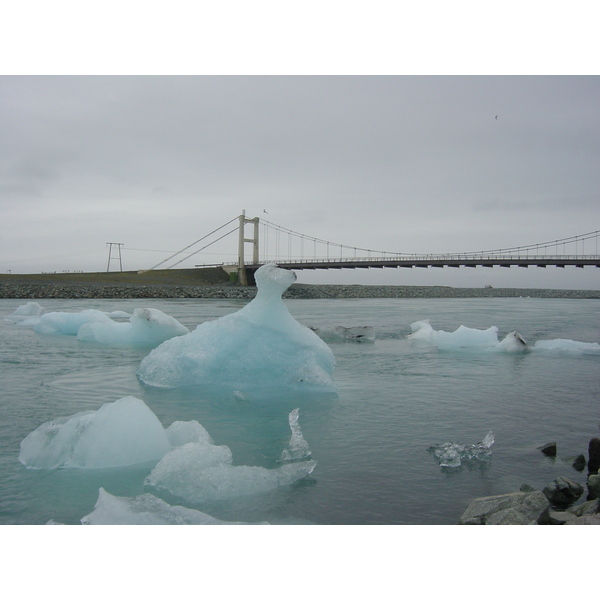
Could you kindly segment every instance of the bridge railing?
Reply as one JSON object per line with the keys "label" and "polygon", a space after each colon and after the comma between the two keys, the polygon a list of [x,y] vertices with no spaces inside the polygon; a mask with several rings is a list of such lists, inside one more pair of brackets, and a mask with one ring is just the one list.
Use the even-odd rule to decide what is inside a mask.
{"label": "bridge railing", "polygon": [[[308,264],[312,263],[327,264],[336,264],[365,262],[410,262],[421,261],[425,262],[450,261],[541,261],[600,260],[600,255],[584,254],[551,254],[475,254],[450,254],[404,255],[370,256],[343,257],[335,258],[330,257],[304,258],[295,259],[287,258],[276,258],[260,261],[259,265],[268,262],[274,262],[278,264]],[[228,266],[232,266],[238,263],[222,263]]]}

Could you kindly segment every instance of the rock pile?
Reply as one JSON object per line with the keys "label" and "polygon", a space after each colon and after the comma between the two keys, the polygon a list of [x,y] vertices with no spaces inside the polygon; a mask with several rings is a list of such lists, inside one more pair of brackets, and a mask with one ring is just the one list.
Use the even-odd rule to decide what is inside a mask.
{"label": "rock pile", "polygon": [[[556,525],[582,525],[593,524],[600,525],[600,475],[598,471],[600,456],[600,438],[593,438],[589,443],[588,475],[587,484],[588,492],[586,501],[578,505],[574,505],[584,494],[585,488],[567,477],[557,477],[540,491],[535,490],[526,484],[522,485],[520,491],[501,495],[477,498],[473,500],[467,509],[459,519],[457,524],[494,525],[521,525],[525,524]],[[585,457],[581,455],[568,461],[578,470],[585,468]],[[545,455],[556,456],[556,444],[552,443],[539,448]]]}

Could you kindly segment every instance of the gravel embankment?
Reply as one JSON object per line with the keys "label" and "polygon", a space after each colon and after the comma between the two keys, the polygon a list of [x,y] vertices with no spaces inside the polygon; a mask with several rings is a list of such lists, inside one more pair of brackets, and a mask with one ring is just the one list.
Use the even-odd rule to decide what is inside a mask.
{"label": "gravel embankment", "polygon": [[[252,298],[256,295],[256,288],[228,284],[187,286],[171,285],[121,285],[99,284],[1,283],[0,288],[0,299],[38,299],[49,298],[68,299],[91,298]],[[294,284],[284,293],[284,298],[311,299],[342,298],[448,298],[519,297],[589,299],[600,299],[600,290],[572,290],[493,288],[462,288],[427,286],[379,286],[357,285],[318,285]]]}

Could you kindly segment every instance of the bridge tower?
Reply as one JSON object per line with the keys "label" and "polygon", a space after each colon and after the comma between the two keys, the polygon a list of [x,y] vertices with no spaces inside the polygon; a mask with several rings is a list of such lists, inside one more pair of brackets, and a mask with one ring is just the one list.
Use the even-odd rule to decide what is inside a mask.
{"label": "bridge tower", "polygon": [[[245,246],[246,242],[253,244],[253,251],[252,258],[253,264],[259,263],[259,218],[257,217],[250,219],[246,217],[245,209],[239,217],[239,230],[238,253],[238,267],[237,271],[238,277],[238,281],[241,285],[248,286],[248,281],[247,272],[245,268]],[[245,225],[251,222],[254,226],[253,231],[253,237],[249,238],[245,238]]]}

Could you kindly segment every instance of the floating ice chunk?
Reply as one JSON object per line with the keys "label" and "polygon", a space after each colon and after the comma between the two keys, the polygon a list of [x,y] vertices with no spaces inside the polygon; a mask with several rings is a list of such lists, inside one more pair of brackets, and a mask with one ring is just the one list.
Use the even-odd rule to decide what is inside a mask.
{"label": "floating ice chunk", "polygon": [[177,421],[171,424],[166,430],[166,434],[170,444],[171,448],[175,448],[191,442],[197,442],[209,444],[214,443],[208,432],[201,424],[194,420],[185,422],[181,421]]}
{"label": "floating ice chunk", "polygon": [[175,319],[157,309],[149,308],[136,308],[128,323],[119,323],[110,319],[102,321],[89,322],[82,325],[77,334],[77,339],[86,342],[94,342],[112,346],[145,345],[157,346],[166,340],[189,333],[189,330]]}
{"label": "floating ice chunk", "polygon": [[415,322],[410,325],[412,333],[407,336],[407,339],[413,342],[435,345],[437,344],[437,331],[434,330],[430,324],[429,319]]}
{"label": "floating ice chunk", "polygon": [[258,291],[256,297],[239,311],[213,321],[202,323],[191,333],[166,341],[144,358],[138,371],[141,382],[158,387],[173,387],[202,384],[233,385],[238,389],[242,387],[272,387],[299,386],[328,391],[336,390],[332,377],[335,359],[331,350],[316,334],[293,319],[281,298],[282,293],[297,277],[292,271],[281,269],[272,263],[259,268],[255,275]]}
{"label": "floating ice chunk", "polygon": [[160,459],[171,449],[167,435],[159,420],[143,401],[131,396],[104,405],[96,411],[86,411],[75,414],[69,417],[59,418],[45,423],[29,434],[21,443],[19,461],[29,468],[44,469],[53,469],[69,467],[78,468],[102,468],[126,466]]}
{"label": "floating ice chunk", "polygon": [[288,415],[292,433],[288,455],[281,460],[294,461],[275,469],[249,466],[233,466],[233,459],[231,451],[228,446],[215,446],[208,435],[199,424],[174,423],[167,432],[172,429],[171,435],[174,444],[189,439],[193,440],[176,447],[164,456],[146,479],[144,483],[159,489],[165,489],[177,496],[193,502],[200,502],[261,493],[283,485],[288,485],[312,472],[317,463],[313,460],[307,460],[310,456],[310,451],[297,424],[298,408]]}
{"label": "floating ice chunk", "polygon": [[413,332],[406,337],[412,342],[417,342],[434,345],[443,350],[455,350],[467,348],[495,347],[498,343],[498,338],[497,336],[498,328],[493,326],[485,330],[472,329],[461,325],[458,329],[453,332],[448,332],[441,330],[434,330],[428,320],[416,321],[410,325]]}
{"label": "floating ice chunk", "polygon": [[80,327],[86,323],[94,322],[111,323],[110,319],[104,312],[93,309],[87,309],[78,313],[56,312],[44,313],[35,327],[35,332],[43,334],[77,335]]}
{"label": "floating ice chunk", "polygon": [[323,326],[321,327],[309,327],[322,339],[328,341],[345,341],[350,340],[360,342],[374,342],[375,338],[374,328],[369,326],[346,327],[338,326]]}
{"label": "floating ice chunk", "polygon": [[480,443],[469,445],[463,445],[451,442],[433,446],[428,449],[437,459],[441,467],[450,467],[452,468],[459,467],[466,462],[488,460],[491,456],[491,447],[494,442],[494,435],[491,430]]}
{"label": "floating ice chunk", "polygon": [[284,449],[280,458],[280,461],[290,461],[307,460],[312,456],[308,444],[304,438],[299,423],[298,425],[299,411],[298,407],[289,413],[289,423],[292,434],[290,440],[288,448]]}
{"label": "floating ice chunk", "polygon": [[577,355],[578,354],[585,354],[600,355],[600,344],[596,343],[583,342],[566,339],[556,339],[552,340],[541,340],[536,342],[533,348],[536,351],[545,351]]}
{"label": "floating ice chunk", "polygon": [[435,330],[430,324],[429,320],[416,321],[410,325],[412,332],[406,338],[412,343],[435,346],[441,350],[454,350],[471,349],[501,352],[523,352],[529,349],[523,337],[516,331],[511,332],[499,343],[498,338],[498,327],[492,326],[484,330],[468,328],[462,325],[452,333],[441,330]]}
{"label": "floating ice chunk", "polygon": [[436,333],[438,333],[437,344],[439,349],[444,350],[451,350],[468,348],[495,347],[498,343],[498,338],[497,336],[498,328],[493,326],[485,330],[472,329],[461,325],[456,331],[449,333],[441,330]]}
{"label": "floating ice chunk", "polygon": [[311,473],[317,464],[314,460],[290,463],[274,469],[252,466],[233,466],[231,454],[228,447],[194,443],[190,443],[173,450],[160,461],[145,480],[145,484],[150,485],[158,489],[166,489],[171,493],[192,502],[202,502],[262,493],[281,486],[289,485]]}
{"label": "floating ice chunk", "polygon": [[495,347],[491,348],[493,351],[515,353],[528,351],[529,347],[524,339],[516,330],[510,333],[500,342]]}
{"label": "floating ice chunk", "polygon": [[[39,304],[35,302],[28,302],[27,304],[21,305],[12,313],[5,318],[5,320],[15,323],[21,323],[26,320],[30,320],[38,318],[42,315],[44,308]],[[34,325],[37,323],[37,319],[33,324]]]}
{"label": "floating ice chunk", "polygon": [[230,522],[222,521],[200,511],[179,506],[172,506],[160,499],[150,494],[144,494],[133,498],[117,497],[100,488],[98,499],[92,512],[81,519],[82,524],[87,525],[220,525],[247,524],[240,522]]}

